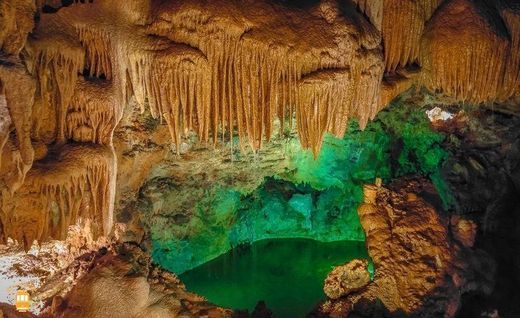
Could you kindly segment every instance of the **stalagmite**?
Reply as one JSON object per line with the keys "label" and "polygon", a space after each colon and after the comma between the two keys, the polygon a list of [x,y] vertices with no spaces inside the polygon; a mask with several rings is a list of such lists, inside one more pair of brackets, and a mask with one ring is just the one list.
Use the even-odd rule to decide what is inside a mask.
{"label": "stalagmite", "polygon": [[[506,71],[510,66],[506,65],[510,54],[511,45],[507,31],[503,27],[499,14],[492,8],[488,7],[483,4],[467,0],[450,0],[438,10],[429,23],[422,40],[421,59],[421,64],[423,68],[423,81],[425,86],[433,91],[440,91],[447,95],[462,101],[478,103],[504,99],[503,85]],[[513,54],[518,57],[518,52]]]}

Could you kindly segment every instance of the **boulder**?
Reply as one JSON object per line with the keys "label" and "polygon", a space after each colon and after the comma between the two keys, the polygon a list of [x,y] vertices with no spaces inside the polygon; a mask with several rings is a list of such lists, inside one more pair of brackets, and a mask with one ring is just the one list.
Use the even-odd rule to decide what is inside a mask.
{"label": "boulder", "polygon": [[345,264],[337,267],[336,267],[329,273],[325,281],[324,291],[327,296],[332,299],[337,299],[343,296],[353,293],[362,289],[370,283],[370,275],[368,271],[368,260],[355,259]]}

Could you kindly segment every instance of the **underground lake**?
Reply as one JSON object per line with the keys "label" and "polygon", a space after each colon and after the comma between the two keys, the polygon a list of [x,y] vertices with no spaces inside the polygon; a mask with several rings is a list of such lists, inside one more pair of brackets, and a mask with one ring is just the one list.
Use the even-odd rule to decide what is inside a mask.
{"label": "underground lake", "polygon": [[351,241],[321,242],[308,239],[288,238],[286,239],[271,239],[258,241],[252,244],[242,245],[216,258],[180,275],[188,290],[204,296],[211,302],[220,306],[236,309],[253,311],[258,301],[262,300],[273,313],[274,317],[305,317],[319,301],[324,300],[323,283],[325,278],[334,266],[340,265],[356,258],[369,258],[363,241]]}

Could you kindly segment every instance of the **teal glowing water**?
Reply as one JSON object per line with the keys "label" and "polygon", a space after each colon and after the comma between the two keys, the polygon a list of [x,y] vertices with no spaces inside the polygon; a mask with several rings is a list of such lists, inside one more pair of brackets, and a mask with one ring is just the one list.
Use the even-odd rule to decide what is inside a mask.
{"label": "teal glowing water", "polygon": [[211,302],[221,306],[236,309],[247,309],[251,313],[258,300],[264,300],[273,312],[275,317],[281,318],[288,317],[305,317],[325,296],[323,292],[323,283],[326,276],[331,270],[333,266],[340,265],[355,258],[368,258],[364,242],[347,241],[331,242],[327,243],[304,239],[279,239],[275,240],[262,240],[249,245],[236,248],[221,256],[179,276],[190,291],[203,295]]}

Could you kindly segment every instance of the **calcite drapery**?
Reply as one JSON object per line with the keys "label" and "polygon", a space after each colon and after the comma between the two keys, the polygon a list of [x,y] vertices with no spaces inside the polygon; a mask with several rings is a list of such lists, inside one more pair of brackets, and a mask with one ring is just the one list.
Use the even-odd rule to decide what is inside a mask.
{"label": "calcite drapery", "polygon": [[[229,140],[237,133],[243,150],[247,144],[255,151],[273,134],[273,121],[278,117],[282,130],[296,116],[296,125],[302,144],[317,155],[324,133],[343,135],[348,118],[358,118],[362,127],[393,97],[414,84],[422,85],[464,101],[487,102],[507,99],[518,94],[519,72],[518,5],[512,0],[504,0],[493,3],[464,0],[359,0],[353,1],[368,20],[356,11],[354,3],[326,0],[309,5],[283,1],[206,1],[112,0],[76,1],[68,7],[56,1],[14,0],[0,3],[0,12],[8,18],[0,20],[0,50],[0,87],[13,126],[0,131],[0,143],[3,147],[1,172],[2,187],[13,193],[24,184],[24,177],[35,160],[51,159],[48,154],[72,142],[111,147],[113,132],[123,113],[123,108],[132,97],[145,109],[168,124],[173,142],[179,147],[187,131],[195,131],[203,142]],[[478,39],[478,50],[474,48],[473,38]],[[29,39],[25,44],[26,35],[34,28]],[[461,15],[456,12],[461,8],[467,9]],[[110,157],[98,162],[101,167]],[[388,74],[382,82],[384,69]]]}
{"label": "calcite drapery", "polygon": [[[450,0],[437,11],[428,24],[422,42],[421,50],[422,82],[426,87],[433,91],[439,91],[458,100],[475,103],[490,102],[498,100],[506,100],[513,95],[518,93],[518,58],[520,54],[518,50],[518,40],[515,29],[511,28],[510,34],[496,8],[481,1],[459,0]],[[519,11],[511,7],[505,7],[502,12],[506,18],[506,23],[511,27],[520,21]]]}
{"label": "calcite drapery", "polygon": [[518,1],[510,0],[501,0],[499,8],[500,13],[509,33],[511,43],[505,70],[503,88],[500,94],[503,99],[518,94],[520,86],[520,9],[520,4]]}
{"label": "calcite drapery", "polygon": [[420,49],[420,43],[426,23],[431,17],[438,7],[444,0],[353,0],[357,4],[359,8],[369,19],[372,23],[382,34],[385,59],[385,71],[392,72],[401,67],[405,67],[418,62]]}
{"label": "calcite drapery", "polygon": [[[36,6],[52,13],[42,13],[26,45],[18,45],[16,50],[3,50],[15,59],[17,74],[27,79],[23,98],[15,100],[8,95],[23,91],[7,87],[19,85],[20,81],[4,74],[7,67],[1,66],[2,91],[6,93],[5,105],[16,128],[17,141],[9,137],[8,129],[2,130],[2,140],[9,148],[2,178],[8,184],[9,175],[17,175],[2,196],[2,237],[11,236],[29,245],[33,239],[63,238],[66,228],[80,217],[93,218],[100,233],[107,234],[110,229],[116,167],[111,150],[113,132],[122,115],[125,105],[133,95],[143,109],[148,106],[153,116],[167,122],[174,143],[180,146],[182,135],[194,130],[202,141],[229,139],[236,129],[242,146],[247,143],[255,151],[272,135],[274,118],[279,118],[283,126],[295,116],[302,143],[317,154],[325,131],[343,136],[348,118],[359,117],[362,127],[380,108],[378,95],[383,69],[379,35],[375,28],[352,8],[346,16],[334,0],[314,8],[306,9],[263,1],[248,1],[247,6],[224,0],[207,2],[193,1],[169,2],[140,0],[128,1],[99,0],[75,3],[67,7],[46,1],[38,1]],[[34,151],[37,160],[24,183],[24,177],[33,163]],[[7,39],[4,46],[19,43]],[[17,56],[23,46],[23,55]]]}
{"label": "calcite drapery", "polygon": [[2,239],[15,238],[22,242],[28,249],[34,240],[42,241],[51,238],[65,238],[69,226],[75,224],[80,217],[92,219],[93,223],[93,233],[95,237],[108,234],[112,226],[113,193],[115,184],[114,172],[114,157],[111,149],[101,146],[84,144],[86,145],[66,146],[57,150],[56,158],[51,158],[36,163],[27,175],[23,185],[15,194],[2,193],[2,208],[0,216],[2,223]]}
{"label": "calcite drapery", "polygon": [[385,53],[385,62],[387,71],[395,71],[399,66],[403,67],[417,62],[419,58],[420,42],[423,32],[426,23],[443,0],[384,0],[382,24],[383,42]]}
{"label": "calcite drapery", "polygon": [[[376,96],[382,71],[379,61],[370,54],[361,58],[355,50],[364,47],[377,50],[378,36],[367,23],[352,29],[347,20],[338,13],[327,11],[327,20],[298,10],[285,12],[297,29],[280,23],[279,7],[266,2],[249,3],[250,8],[244,12],[236,3],[214,1],[210,3],[191,2],[169,3],[158,8],[158,17],[149,28],[153,34],[165,37],[176,43],[185,43],[201,51],[207,59],[209,65],[201,91],[204,102],[198,104],[207,109],[198,122],[204,132],[209,131],[215,142],[219,131],[224,134],[236,127],[242,141],[248,141],[254,151],[260,147],[264,136],[268,141],[271,134],[273,120],[277,114],[282,121],[294,112],[298,115],[300,110],[309,105],[299,91],[306,74],[340,68],[353,74],[334,85],[340,85],[343,91],[349,91],[353,96],[352,100],[345,100],[329,91],[330,98],[337,108],[337,113],[327,113],[329,120],[338,113],[354,116],[359,114],[348,111],[358,105],[369,113],[375,113],[378,106]],[[326,125],[309,127],[299,123],[299,135],[310,134],[313,128],[317,137],[327,131],[332,131]],[[305,85],[306,93],[331,89],[326,86]],[[317,152],[322,138],[315,137],[312,144],[302,143]],[[362,88],[361,73],[370,73],[371,78],[364,78],[368,83]],[[363,98],[355,99],[356,94],[360,95],[365,89],[373,93]],[[327,106],[318,104],[321,112],[326,112]],[[232,16],[242,16],[242,21],[234,20]],[[349,32],[354,32],[360,37],[356,40]],[[337,129],[335,133],[341,135],[345,130]],[[370,72],[370,68],[377,68],[380,72]],[[322,31],[315,34],[314,29]],[[206,133],[201,138],[208,138]],[[325,75],[324,83],[328,81]]]}
{"label": "calcite drapery", "polygon": [[[299,91],[303,83],[306,94],[317,90],[328,94],[330,101],[335,105],[336,113],[327,111],[327,105],[315,104],[330,120],[340,112],[344,118],[359,117],[363,125],[379,111],[378,94],[382,69],[378,49],[379,37],[368,22],[354,25],[337,11],[326,19],[302,10],[292,10],[266,2],[250,3],[250,9],[244,11],[235,3],[227,1],[214,1],[209,4],[192,1],[156,4],[151,22],[144,27],[125,20],[125,10],[108,9],[110,1],[100,1],[95,3],[81,4],[62,9],[54,15],[43,15],[41,23],[42,38],[54,29],[59,29],[71,39],[77,33],[86,53],[84,65],[90,75],[104,76],[111,79],[119,92],[126,92],[129,86],[141,105],[149,104],[153,116],[163,118],[170,127],[174,143],[179,144],[181,135],[189,130],[195,130],[202,141],[207,141],[211,134],[215,143],[220,132],[223,136],[236,128],[242,143],[247,140],[253,150],[260,148],[264,136],[269,141],[274,118],[278,116],[282,121],[308,106],[310,96],[302,97]],[[304,85],[306,74],[342,67],[350,75],[335,83],[350,99],[331,94],[327,85]],[[312,143],[303,142],[304,146],[310,147],[317,153],[324,132],[329,131],[337,135],[344,134],[344,124],[333,129],[330,125],[310,126],[298,125],[302,136],[313,134]],[[67,48],[74,60],[80,62],[82,55],[70,40]],[[284,18],[280,13],[288,15],[292,21],[288,26],[280,23]],[[131,5],[148,7],[149,3],[133,1]],[[150,19],[145,14],[132,20],[144,21]],[[374,51],[361,55],[357,52],[363,48]],[[60,94],[65,102],[70,94]],[[36,42],[35,47],[49,47]],[[111,25],[106,26],[106,19],[111,19]],[[232,18],[241,15],[242,21]]]}

